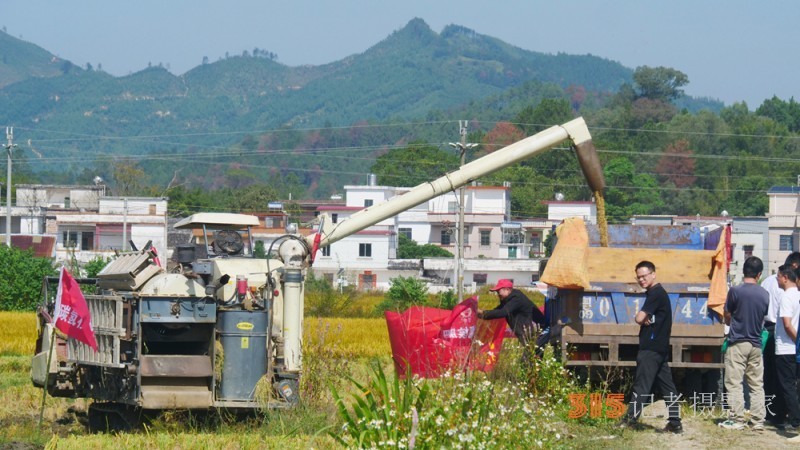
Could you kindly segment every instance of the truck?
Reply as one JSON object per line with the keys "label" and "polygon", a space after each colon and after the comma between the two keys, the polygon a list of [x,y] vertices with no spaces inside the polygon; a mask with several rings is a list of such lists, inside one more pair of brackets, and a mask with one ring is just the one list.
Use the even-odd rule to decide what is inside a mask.
{"label": "truck", "polygon": [[222,213],[197,213],[178,222],[174,228],[192,231],[191,242],[175,247],[176,270],[165,270],[152,248],[122,254],[99,273],[96,280],[97,293],[86,297],[98,346],[97,352],[80,342],[55,333],[53,321],[55,304],[47,295],[38,310],[38,336],[32,366],[32,381],[53,396],[92,399],[88,412],[90,428],[126,429],[137,425],[143,411],[178,409],[208,410],[213,409],[252,410],[258,408],[287,408],[297,402],[302,366],[302,340],[305,273],[312,266],[317,250],[392,216],[566,141],[570,140],[592,189],[602,188],[602,173],[590,134],[582,117],[561,125],[554,126],[469,163],[433,181],[422,184],[395,198],[366,208],[338,223],[321,214],[314,233],[304,237],[291,230],[271,243],[267,259],[255,258],[252,228],[258,224],[256,216]]}
{"label": "truck", "polygon": [[721,348],[724,338],[724,324],[720,315],[707,306],[714,267],[713,262],[719,240],[728,238],[724,224],[708,226],[613,225],[608,226],[609,246],[601,248],[598,228],[588,225],[589,245],[587,259],[590,287],[586,289],[550,289],[548,297],[553,325],[560,331],[551,335],[554,344],[559,346],[566,366],[587,373],[592,369],[607,376],[611,368],[633,369],[636,365],[639,327],[633,319],[644,303],[645,293],[634,278],[634,267],[642,260],[652,261],[656,267],[657,279],[669,294],[673,317],[670,364],[679,388],[688,402],[705,394],[705,399],[718,399],[721,391],[721,370],[724,366]]}

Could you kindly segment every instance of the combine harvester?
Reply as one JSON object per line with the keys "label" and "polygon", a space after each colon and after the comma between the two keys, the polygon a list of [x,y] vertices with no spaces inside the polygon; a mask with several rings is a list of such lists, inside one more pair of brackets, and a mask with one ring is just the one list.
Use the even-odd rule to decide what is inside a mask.
{"label": "combine harvester", "polygon": [[[36,386],[45,387],[52,396],[94,399],[89,409],[90,427],[98,429],[128,429],[138,424],[142,411],[177,409],[207,410],[214,408],[236,409],[283,408],[297,402],[303,357],[302,348],[305,272],[313,263],[315,251],[394,215],[569,140],[594,191],[602,188],[602,174],[590,135],[582,117],[560,126],[555,126],[487,155],[435,180],[421,184],[401,196],[363,210],[336,224],[322,215],[315,234],[305,236],[288,233],[275,241],[267,254],[277,254],[277,259],[254,259],[252,229],[259,221],[251,215],[200,213],[178,222],[176,228],[193,230],[193,242],[174,249],[179,268],[170,273],[157,264],[154,252],[147,250],[123,254],[97,275],[98,294],[87,297],[99,349],[98,353],[76,340],[57,338],[51,319],[55,305],[46,297],[38,312],[39,331],[31,376]],[[54,338],[57,351],[48,365],[48,351]]]}

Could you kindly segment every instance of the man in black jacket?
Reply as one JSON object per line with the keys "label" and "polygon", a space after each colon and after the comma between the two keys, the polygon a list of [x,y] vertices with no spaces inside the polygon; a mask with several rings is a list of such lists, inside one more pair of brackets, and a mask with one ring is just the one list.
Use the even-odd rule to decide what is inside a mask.
{"label": "man in black jacket", "polygon": [[513,288],[513,281],[506,279],[502,279],[490,290],[497,293],[500,300],[499,304],[496,308],[486,311],[478,309],[477,314],[479,318],[487,320],[505,318],[508,324],[524,349],[523,359],[527,361],[532,356],[538,327],[546,326],[544,315],[525,294],[518,290]]}

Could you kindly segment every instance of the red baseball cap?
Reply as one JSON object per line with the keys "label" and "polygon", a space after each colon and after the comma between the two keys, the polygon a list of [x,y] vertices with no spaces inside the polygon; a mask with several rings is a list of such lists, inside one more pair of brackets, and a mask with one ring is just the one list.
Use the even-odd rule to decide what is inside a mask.
{"label": "red baseball cap", "polygon": [[489,290],[492,291],[498,291],[503,288],[513,288],[513,283],[511,280],[507,279],[500,279],[494,287]]}

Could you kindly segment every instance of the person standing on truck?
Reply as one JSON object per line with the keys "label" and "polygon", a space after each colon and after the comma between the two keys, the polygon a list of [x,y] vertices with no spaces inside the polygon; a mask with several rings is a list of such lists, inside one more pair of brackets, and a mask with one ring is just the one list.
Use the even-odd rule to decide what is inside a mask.
{"label": "person standing on truck", "polygon": [[798,401],[796,384],[797,380],[796,345],[798,325],[800,321],[800,292],[797,285],[798,277],[794,268],[789,265],[783,265],[778,269],[777,276],[778,282],[784,291],[780,301],[778,313],[778,321],[775,327],[775,365],[777,373],[778,389],[777,396],[784,399],[785,409],[788,414],[787,424],[782,423],[786,417],[780,415],[776,416],[775,423],[780,427],[788,426],[793,429],[800,427],[800,405]]}
{"label": "person standing on truck", "polygon": [[[777,425],[781,423],[783,419],[775,420],[786,415],[785,401],[782,397],[777,395],[778,386],[777,379],[777,372],[775,364],[776,355],[775,350],[775,327],[778,320],[778,311],[783,290],[778,283],[777,274],[772,274],[762,281],[761,286],[770,293],[770,303],[764,326],[768,333],[768,337],[763,351],[764,367],[764,380],[765,402],[772,407],[767,409],[767,420]],[[793,252],[786,259],[784,264],[797,269],[800,265],[800,252]]]}
{"label": "person standing on truck", "polygon": [[728,346],[724,357],[725,369],[725,387],[728,393],[728,399],[730,419],[719,423],[721,428],[738,430],[746,428],[749,424],[745,421],[744,408],[743,381],[747,383],[750,395],[750,423],[754,430],[763,430],[766,413],[763,383],[764,371],[762,361],[761,336],[764,325],[764,318],[769,308],[770,294],[757,283],[763,271],[763,263],[760,258],[752,256],[746,259],[743,265],[743,283],[731,288],[728,293],[724,309],[724,321],[730,328],[728,336]]}
{"label": "person standing on truck", "polygon": [[672,315],[670,299],[666,291],[656,280],[656,267],[651,261],[641,261],[636,266],[635,271],[637,283],[646,290],[646,298],[641,310],[635,315],[635,321],[640,327],[636,370],[628,412],[622,418],[620,423],[621,427],[635,427],[642,412],[646,400],[657,386],[668,405],[668,422],[662,432],[683,433],[678,404],[679,395],[673,381],[671,370],[668,364],[672,323]]}
{"label": "person standing on truck", "polygon": [[476,314],[479,318],[487,320],[498,319],[505,319],[523,348],[523,362],[527,363],[531,361],[533,355],[536,337],[538,328],[544,325],[545,319],[541,311],[527,296],[518,289],[514,289],[512,280],[502,278],[490,291],[496,292],[500,300],[499,304],[496,308],[486,311],[478,309]]}

